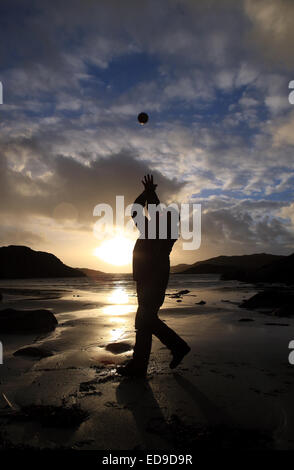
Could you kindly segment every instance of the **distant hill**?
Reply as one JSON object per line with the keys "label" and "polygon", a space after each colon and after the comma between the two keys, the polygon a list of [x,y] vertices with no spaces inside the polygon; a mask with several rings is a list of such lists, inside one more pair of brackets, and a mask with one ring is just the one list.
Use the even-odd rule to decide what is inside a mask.
{"label": "distant hill", "polygon": [[61,262],[57,257],[50,253],[32,250],[31,248],[24,246],[17,246],[12,245],[0,248],[0,279],[34,278],[61,277],[83,277],[86,275],[82,271],[70,267]]}
{"label": "distant hill", "polygon": [[283,257],[263,266],[256,270],[247,271],[238,273],[236,278],[241,281],[254,282],[280,283],[284,283],[290,285],[294,285],[294,253],[288,256]]}
{"label": "distant hill", "polygon": [[[197,262],[191,265],[181,264],[171,267],[171,273],[190,274],[220,274],[223,279],[234,279],[249,282],[279,282],[289,284],[294,284],[294,254],[287,256],[282,256],[263,253],[258,254],[235,256],[220,256]],[[10,246],[0,248],[0,279],[35,278],[60,277],[88,277],[96,279],[104,279],[112,275],[96,270],[85,268],[76,269],[68,266],[51,253],[33,250],[25,246]]]}
{"label": "distant hill", "polygon": [[179,265],[171,266],[170,268],[170,272],[173,273],[180,273],[185,270],[189,268],[192,265],[186,264],[177,264]]}
{"label": "distant hill", "polygon": [[102,279],[107,277],[111,277],[111,274],[96,270],[87,268],[77,268],[81,271],[88,277],[96,279]]}
{"label": "distant hill", "polygon": [[181,271],[181,274],[220,274],[227,279],[236,279],[239,273],[244,273],[255,271],[262,267],[283,259],[287,257],[263,253],[258,254],[234,256],[220,256],[197,262],[192,265],[187,269]]}

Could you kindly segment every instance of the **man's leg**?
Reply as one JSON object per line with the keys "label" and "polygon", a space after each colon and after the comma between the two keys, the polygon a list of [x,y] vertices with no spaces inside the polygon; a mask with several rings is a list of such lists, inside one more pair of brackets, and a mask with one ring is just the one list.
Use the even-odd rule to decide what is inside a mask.
{"label": "man's leg", "polygon": [[137,312],[135,321],[136,335],[136,340],[134,348],[133,357],[131,361],[124,369],[119,372],[123,375],[146,375],[152,344],[152,334],[155,334],[162,343],[171,351],[173,358],[170,367],[173,368],[177,366],[184,356],[191,350],[185,341],[163,322],[158,317],[158,312],[164,300],[168,279],[162,279],[155,282],[137,282],[137,293],[139,306]]}
{"label": "man's leg", "polygon": [[176,332],[169,327],[162,321],[157,317],[152,324],[152,332],[167,348],[173,352],[179,349],[186,348],[187,344]]}
{"label": "man's leg", "polygon": [[148,366],[152,343],[152,328],[150,321],[153,315],[150,309],[151,306],[150,301],[150,283],[143,281],[137,281],[137,287],[138,307],[135,320],[136,338],[132,359],[125,367],[119,368],[118,372],[122,375],[137,376],[142,376],[146,375]]}
{"label": "man's leg", "polygon": [[[162,279],[156,282],[148,280],[137,281],[136,287],[138,302],[138,307],[135,320],[136,338],[133,354],[133,358],[130,366],[136,370],[143,371],[141,372],[146,374],[152,345],[152,334],[154,329],[154,325],[158,322],[163,324],[163,328],[165,327],[164,323],[159,320],[157,316],[158,311],[164,300],[166,286],[169,279]],[[163,334],[159,324],[156,329],[159,335],[164,336],[164,331]],[[166,328],[176,336],[178,336],[167,327]],[[171,339],[171,335],[169,335],[167,340]]]}
{"label": "man's leg", "polygon": [[134,350],[134,358],[138,357],[140,363],[147,367],[151,349],[152,333],[170,350],[173,356],[171,367],[175,367],[190,350],[186,342],[174,331],[158,318],[158,312],[164,301],[168,278],[164,278],[147,284],[142,286],[138,282],[137,288],[139,307],[137,312],[135,326],[137,329],[136,344]]}
{"label": "man's leg", "polygon": [[[158,317],[158,312],[164,301],[166,289],[168,282],[168,277],[157,280],[149,284],[148,298],[149,304],[149,312],[146,312],[148,316],[148,319],[152,329],[152,333],[169,349],[172,351],[188,346],[186,342],[162,321]],[[137,314],[140,314],[139,310]]]}
{"label": "man's leg", "polygon": [[174,331],[170,328],[162,321],[158,317],[158,312],[164,300],[166,287],[167,287],[168,278],[153,285],[153,289],[152,297],[154,301],[157,306],[156,310],[156,314],[152,318],[152,333],[171,351],[172,355],[172,360],[170,364],[170,368],[174,368],[179,364],[183,358],[190,350],[190,348],[186,342]]}
{"label": "man's leg", "polygon": [[191,349],[185,341],[163,322],[158,318],[154,323],[153,330],[153,334],[171,351],[172,355],[172,359],[170,363],[170,368],[173,369],[178,366],[180,362],[181,362],[185,355],[189,353]]}
{"label": "man's leg", "polygon": [[146,373],[150,356],[152,344],[152,331],[148,319],[149,315],[144,306],[139,306],[137,311],[135,323],[136,333],[136,339],[133,354],[133,366],[141,370]]}

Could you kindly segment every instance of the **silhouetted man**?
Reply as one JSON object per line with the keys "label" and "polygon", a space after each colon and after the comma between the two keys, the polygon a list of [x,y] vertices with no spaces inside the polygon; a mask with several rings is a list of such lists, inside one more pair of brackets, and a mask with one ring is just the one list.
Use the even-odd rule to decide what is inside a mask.
{"label": "silhouetted man", "polygon": [[[118,373],[125,376],[132,376],[141,377],[146,375],[152,342],[152,333],[172,352],[171,368],[175,368],[190,350],[186,342],[181,338],[170,328],[158,318],[158,312],[164,301],[165,293],[169,278],[170,264],[169,255],[176,240],[172,235],[171,213],[161,209],[160,202],[155,191],[157,186],[153,182],[153,176],[146,175],[143,180],[144,190],[135,201],[132,212],[132,218],[136,219],[138,205],[142,206],[142,213],[146,204],[153,204],[157,206],[156,217],[156,237],[150,238],[148,231],[152,220],[144,216],[142,225],[135,222],[141,232],[133,251],[133,277],[136,283],[138,302],[138,308],[135,320],[136,338],[132,360],[126,366],[118,368]],[[167,235],[164,239],[159,237],[160,217],[166,217],[167,222]]]}

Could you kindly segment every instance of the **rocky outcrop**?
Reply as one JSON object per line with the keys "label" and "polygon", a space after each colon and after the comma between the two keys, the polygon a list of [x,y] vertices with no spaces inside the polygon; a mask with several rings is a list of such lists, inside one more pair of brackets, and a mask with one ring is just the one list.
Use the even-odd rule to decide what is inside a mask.
{"label": "rocky outcrop", "polygon": [[265,310],[269,312],[275,316],[294,316],[294,295],[293,291],[285,289],[267,289],[263,291],[256,294],[250,298],[242,302],[239,306],[240,308],[244,308],[252,310]]}
{"label": "rocky outcrop", "polygon": [[44,333],[49,332],[54,330],[58,323],[54,315],[51,311],[45,309],[35,310],[17,310],[9,308],[8,309],[0,310],[0,333],[24,333],[28,334],[33,333]]}

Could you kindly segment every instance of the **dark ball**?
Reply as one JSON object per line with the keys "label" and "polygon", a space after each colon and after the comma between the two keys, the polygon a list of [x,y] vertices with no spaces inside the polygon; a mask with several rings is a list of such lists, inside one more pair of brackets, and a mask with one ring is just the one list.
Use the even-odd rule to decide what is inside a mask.
{"label": "dark ball", "polygon": [[147,114],[144,112],[140,113],[138,116],[138,120],[141,125],[143,125],[147,123],[149,118]]}

